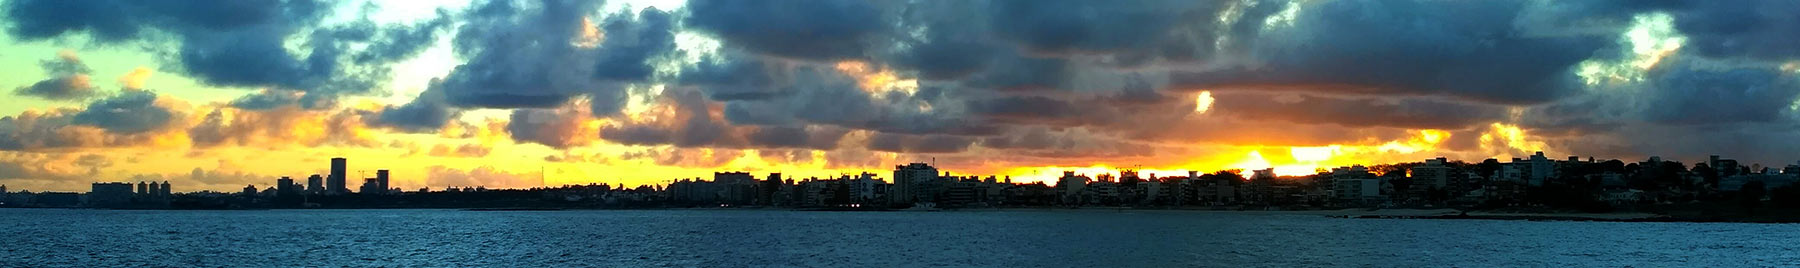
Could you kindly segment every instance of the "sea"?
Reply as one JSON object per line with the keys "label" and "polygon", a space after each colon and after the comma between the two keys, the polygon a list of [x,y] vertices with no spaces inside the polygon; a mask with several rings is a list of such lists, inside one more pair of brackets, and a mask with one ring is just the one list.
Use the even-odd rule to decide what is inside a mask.
{"label": "sea", "polygon": [[1312,213],[1077,209],[898,212],[844,212],[764,210],[582,210],[553,211],[338,210],[184,211],[49,209],[0,209],[0,267],[1735,267],[1800,266],[1800,224],[1606,222],[1331,218]]}

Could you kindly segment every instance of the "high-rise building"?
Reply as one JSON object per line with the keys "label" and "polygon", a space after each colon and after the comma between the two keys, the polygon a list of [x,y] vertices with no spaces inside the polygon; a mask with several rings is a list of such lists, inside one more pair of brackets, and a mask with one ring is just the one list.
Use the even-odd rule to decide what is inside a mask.
{"label": "high-rise building", "polygon": [[380,191],[384,193],[392,189],[390,182],[389,171],[384,169],[380,169],[382,170],[377,170],[376,175],[377,182],[379,186]]}
{"label": "high-rise building", "polygon": [[307,180],[306,192],[309,194],[319,194],[324,191],[323,184],[323,177],[318,174],[312,174]]}
{"label": "high-rise building", "polygon": [[172,191],[170,183],[168,181],[164,181],[161,183],[161,187],[157,188],[160,190],[158,192],[159,196],[167,197],[172,195]]}
{"label": "high-rise building", "polygon": [[936,197],[940,190],[938,183],[938,170],[926,163],[912,163],[907,165],[897,166],[894,172],[894,189],[890,194],[893,204],[909,204],[919,202],[934,202]]}
{"label": "high-rise building", "polygon": [[142,195],[150,195],[151,193],[152,192],[148,189],[148,185],[145,181],[140,181],[137,185],[136,192],[137,194]]}
{"label": "high-rise building", "polygon": [[330,159],[330,173],[326,181],[328,194],[341,194],[348,193],[346,177],[347,179],[347,159],[339,157]]}
{"label": "high-rise building", "polygon": [[277,192],[278,196],[290,196],[294,195],[298,193],[298,185],[295,184],[294,180],[286,176],[284,176],[277,180]]}
{"label": "high-rise building", "polygon": [[1410,168],[1410,175],[1413,180],[1415,187],[1429,187],[1437,189],[1442,189],[1449,186],[1449,173],[1451,169],[1446,163],[1447,159],[1443,157],[1428,159],[1421,165]]}
{"label": "high-rise building", "polygon": [[161,196],[162,191],[161,189],[161,185],[155,182],[149,182],[146,191],[143,195],[154,196]]}

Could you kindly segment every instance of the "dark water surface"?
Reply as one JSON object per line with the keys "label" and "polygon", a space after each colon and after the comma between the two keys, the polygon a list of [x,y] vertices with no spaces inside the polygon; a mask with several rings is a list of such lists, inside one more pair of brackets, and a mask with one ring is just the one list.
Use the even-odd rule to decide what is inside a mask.
{"label": "dark water surface", "polygon": [[1464,220],[1405,220],[1335,219],[1312,215],[1232,212],[1075,210],[948,212],[827,212],[714,210],[588,211],[321,210],[229,211],[127,211],[35,209],[0,209],[0,267],[382,266],[611,267],[666,266],[734,267],[751,266],[896,267],[941,266],[1068,267],[1312,267],[1316,266],[1601,267],[1701,267],[1800,266],[1800,224],[1552,222]]}

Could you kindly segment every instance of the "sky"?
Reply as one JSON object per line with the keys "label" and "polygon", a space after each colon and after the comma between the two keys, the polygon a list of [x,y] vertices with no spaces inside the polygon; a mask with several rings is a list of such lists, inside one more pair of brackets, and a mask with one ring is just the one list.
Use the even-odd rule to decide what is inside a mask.
{"label": "sky", "polygon": [[391,169],[395,186],[407,189],[471,186],[510,188],[597,183],[632,186],[711,176],[716,171],[780,172],[789,177],[828,177],[869,171],[887,177],[895,165],[925,161],[953,174],[1009,176],[1018,182],[1049,181],[1066,170],[1092,175],[1123,167],[1163,176],[1228,169],[1274,168],[1279,175],[1300,175],[1335,166],[1419,161],[1439,156],[1468,161],[1531,155],[1637,160],[1653,156],[1693,163],[1714,154],[1776,168],[1800,161],[1800,156],[1800,30],[1800,1],[1423,1],[1324,1],[1294,0],[1148,1],[1013,0],[966,1],[736,0],[599,1],[595,0],[363,1],[258,0],[131,1],[0,0],[0,182],[15,191],[85,191],[92,181],[170,181],[176,191],[227,191],[328,172],[329,157],[347,157],[352,179]]}

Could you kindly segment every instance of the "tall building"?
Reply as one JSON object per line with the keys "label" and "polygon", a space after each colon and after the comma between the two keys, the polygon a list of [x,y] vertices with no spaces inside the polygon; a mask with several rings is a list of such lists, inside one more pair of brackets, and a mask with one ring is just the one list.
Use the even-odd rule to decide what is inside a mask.
{"label": "tall building", "polygon": [[277,196],[291,196],[296,194],[300,191],[298,189],[298,185],[295,184],[294,180],[286,176],[284,176],[277,180]]}
{"label": "tall building", "polygon": [[149,190],[147,182],[141,181],[137,184],[136,192],[137,194],[142,195],[150,195],[152,192]]}
{"label": "tall building", "polygon": [[148,185],[147,191],[144,195],[155,196],[163,196],[162,191],[163,187],[159,184],[155,182],[149,182]]}
{"label": "tall building", "polygon": [[1421,165],[1413,167],[1410,172],[1415,184],[1421,186],[1435,187],[1437,189],[1443,189],[1447,187],[1449,183],[1449,177],[1450,167],[1445,165],[1447,159],[1442,157],[1432,159],[1428,159]]}
{"label": "tall building", "polygon": [[893,204],[909,204],[919,202],[934,202],[938,191],[938,170],[934,167],[924,163],[912,163],[907,165],[897,166],[894,172],[894,190],[890,194]]}
{"label": "tall building", "polygon": [[1083,176],[1078,176],[1072,171],[1064,171],[1063,176],[1059,179],[1055,186],[1058,196],[1063,203],[1068,204],[1079,203],[1079,195],[1088,183],[1090,178]]}
{"label": "tall building", "polygon": [[348,193],[346,177],[347,177],[347,158],[331,158],[330,171],[326,183],[328,188],[327,194],[341,194]]}
{"label": "tall building", "polygon": [[307,185],[306,192],[309,194],[319,194],[324,191],[323,184],[323,179],[321,175],[317,174],[312,174],[307,180]]}
{"label": "tall building", "polygon": [[170,183],[167,181],[163,181],[158,189],[160,189],[158,193],[160,196],[167,197],[172,195],[172,189]]}
{"label": "tall building", "polygon": [[380,191],[384,193],[392,189],[390,183],[389,170],[381,169],[382,170],[377,170],[376,175],[377,182],[379,186]]}

